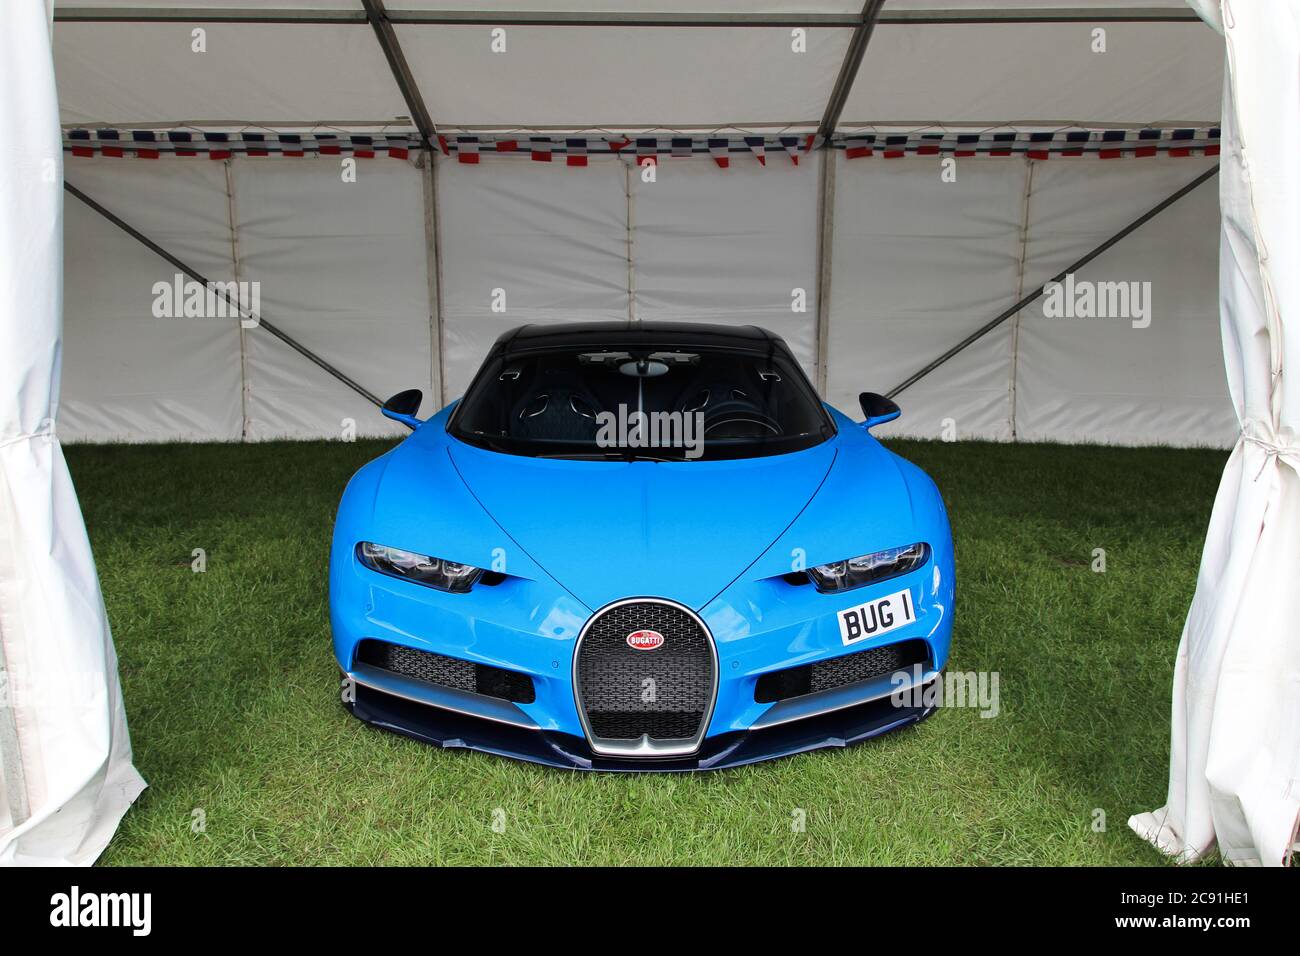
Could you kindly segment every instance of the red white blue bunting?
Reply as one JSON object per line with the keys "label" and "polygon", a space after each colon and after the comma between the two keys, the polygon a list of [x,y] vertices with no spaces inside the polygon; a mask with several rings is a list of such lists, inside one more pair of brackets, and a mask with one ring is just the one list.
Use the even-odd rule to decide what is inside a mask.
{"label": "red white blue bunting", "polygon": [[669,137],[665,136],[558,138],[533,137],[525,141],[510,138],[439,136],[438,146],[446,156],[470,163],[475,149],[506,153],[530,152],[532,160],[549,162],[563,155],[583,157],[581,162],[569,165],[586,165],[587,155],[631,153],[638,165],[656,164],[663,157],[710,156],[720,168],[729,168],[733,160],[748,159],[766,167],[770,156],[784,157],[796,165],[817,146],[827,145],[844,151],[847,158],[921,156],[932,155],[1048,158],[1090,156],[1106,159],[1219,154],[1219,128],[1120,129],[1115,130],[1068,130],[1043,132],[929,133],[880,133],[838,134],[829,141],[814,135]]}
{"label": "red white blue bunting", "polygon": [[[1118,130],[1076,129],[1042,132],[983,132],[839,133],[828,141],[812,134],[672,136],[538,136],[439,134],[434,145],[446,156],[466,164],[478,164],[483,155],[527,155],[533,162],[562,162],[571,167],[586,167],[590,156],[627,154],[639,165],[657,164],[662,158],[711,157],[719,168],[730,168],[733,161],[767,165],[771,156],[796,165],[818,145],[843,150],[846,158],[922,156],[1064,158],[1078,157],[1117,158],[1212,156],[1219,154],[1219,128],[1202,128],[1157,128]],[[72,155],[151,159],[167,157],[205,157],[219,161],[236,155],[291,158],[320,155],[408,159],[421,148],[417,133],[379,134],[224,132],[160,130],[74,129],[65,131],[63,148]]]}
{"label": "red white blue bunting", "polygon": [[204,157],[215,160],[223,160],[235,155],[296,158],[312,155],[336,155],[360,158],[387,158],[407,159],[420,148],[418,134],[339,134],[324,132],[298,133],[228,132],[176,130],[73,129],[64,131],[64,151],[76,156],[99,156],[125,158],[156,159],[167,157]]}
{"label": "red white blue bunting", "polygon": [[1177,157],[1219,155],[1219,127],[1203,128],[1154,128],[1119,130],[1068,130],[1039,132],[933,133],[870,133],[837,135],[831,145],[844,151],[849,160],[864,157],[899,158],[906,156],[1005,157],[1020,156],[1042,160],[1057,158],[1093,157],[1102,159],[1141,158],[1163,155]]}

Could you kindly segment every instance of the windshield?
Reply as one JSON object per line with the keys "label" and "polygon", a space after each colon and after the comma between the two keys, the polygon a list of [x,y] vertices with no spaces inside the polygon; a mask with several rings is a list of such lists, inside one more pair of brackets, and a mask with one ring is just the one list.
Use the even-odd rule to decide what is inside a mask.
{"label": "windshield", "polygon": [[833,425],[801,371],[775,352],[698,348],[661,348],[571,348],[498,355],[485,365],[451,419],[448,431],[460,440],[492,450],[525,456],[591,460],[653,460],[682,461],[745,458],[793,452],[819,443],[834,434]]}

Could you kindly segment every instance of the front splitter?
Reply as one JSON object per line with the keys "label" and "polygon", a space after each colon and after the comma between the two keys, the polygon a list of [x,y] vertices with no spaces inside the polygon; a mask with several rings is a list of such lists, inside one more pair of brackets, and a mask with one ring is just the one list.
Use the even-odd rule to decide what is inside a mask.
{"label": "front splitter", "polygon": [[594,754],[584,738],[560,732],[518,727],[414,702],[357,684],[354,701],[345,705],[356,717],[379,728],[445,748],[468,749],[564,769],[616,772],[682,772],[723,769],[830,747],[843,748],[923,720],[934,712],[935,706],[899,706],[888,697],[760,730],[731,732],[705,738],[698,752],[688,757],[649,759],[612,758]]}

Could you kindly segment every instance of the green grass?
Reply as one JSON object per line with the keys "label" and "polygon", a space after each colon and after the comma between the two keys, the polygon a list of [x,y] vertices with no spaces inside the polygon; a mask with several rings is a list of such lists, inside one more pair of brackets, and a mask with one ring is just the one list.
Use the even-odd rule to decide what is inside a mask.
{"label": "green grass", "polygon": [[[894,445],[936,477],[949,505],[957,544],[958,602],[951,669],[999,672],[1001,714],[988,720],[973,709],[945,708],[924,724],[846,750],[824,751],[742,769],[693,776],[574,774],[461,751],[442,751],[369,728],[347,715],[339,703],[326,614],[326,565],[333,510],[348,476],[387,444],[361,443],[71,447],[67,453],[85,513],[119,655],[137,765],[149,783],[102,859],[108,864],[1153,864],[1163,859],[1127,829],[1127,816],[1164,803],[1167,768],[1170,685],[1175,651],[1224,454],[1215,451],[915,442]],[[207,572],[191,572],[192,549],[207,550]],[[1091,570],[1093,548],[1106,549],[1106,573]],[[806,832],[791,832],[795,809],[806,813]],[[1092,830],[1095,807],[1106,813],[1105,832]],[[495,809],[505,810],[504,833],[492,829]],[[190,824],[200,808],[206,821],[200,834]]]}

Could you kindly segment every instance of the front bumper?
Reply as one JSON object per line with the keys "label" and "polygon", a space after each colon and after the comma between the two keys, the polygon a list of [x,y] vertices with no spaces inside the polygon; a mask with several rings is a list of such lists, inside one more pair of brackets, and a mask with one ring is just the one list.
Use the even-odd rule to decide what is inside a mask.
{"label": "front bumper", "polygon": [[469,749],[558,768],[612,772],[677,772],[724,769],[825,748],[849,746],[926,719],[935,709],[928,691],[942,675],[929,671],[915,688],[918,701],[908,705],[898,705],[889,694],[839,709],[785,722],[775,722],[747,731],[732,731],[706,737],[699,750],[691,756],[657,759],[621,759],[594,754],[584,738],[567,733],[445,709],[356,682],[347,708],[359,719],[378,727],[440,747]]}
{"label": "front bumper", "polygon": [[[443,747],[465,748],[570,769],[673,771],[719,769],[826,747],[846,746],[919,721],[933,712],[932,695],[923,694],[946,665],[952,626],[951,557],[947,553],[911,573],[843,595],[821,594],[809,585],[796,587],[775,578],[736,583],[698,611],[716,650],[715,697],[701,742],[690,755],[623,757],[594,751],[576,700],[574,666],[580,634],[594,613],[542,576],[516,577],[463,594],[448,594],[381,575],[357,564],[347,549],[332,561],[330,605],[336,659],[356,691],[348,706],[355,716],[376,726]],[[364,640],[376,640],[527,676],[536,695],[518,703],[437,685],[372,666],[359,659],[358,649]],[[927,649],[924,665],[767,704],[756,689],[766,675],[889,645],[921,641]],[[917,619],[888,633],[846,646],[841,639],[835,611],[904,588],[910,589]],[[918,692],[901,701],[896,692],[909,689]]]}

